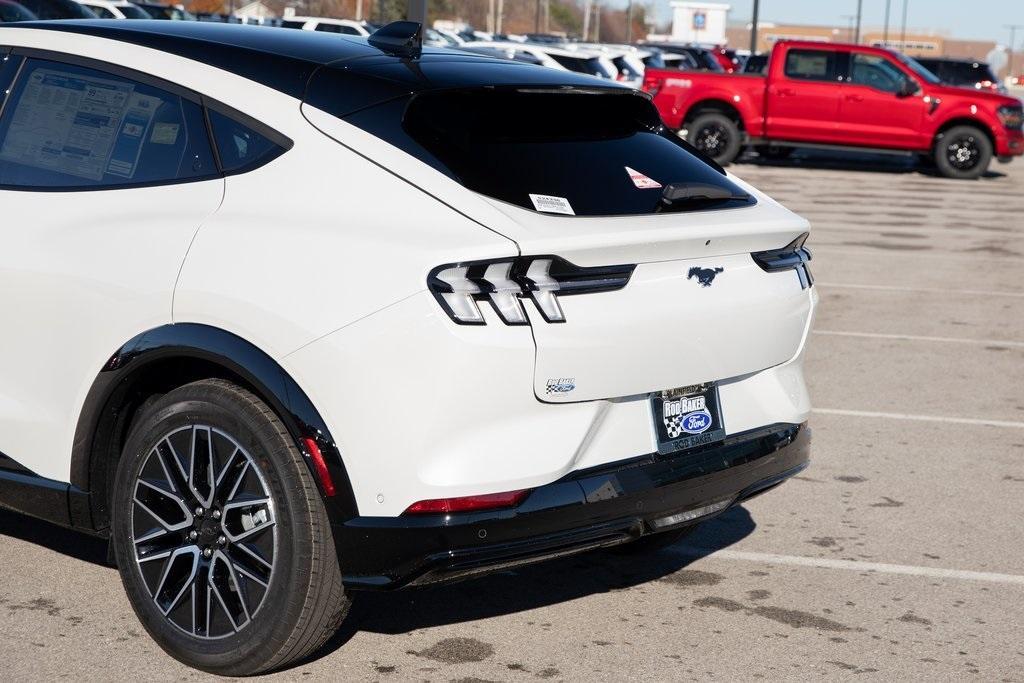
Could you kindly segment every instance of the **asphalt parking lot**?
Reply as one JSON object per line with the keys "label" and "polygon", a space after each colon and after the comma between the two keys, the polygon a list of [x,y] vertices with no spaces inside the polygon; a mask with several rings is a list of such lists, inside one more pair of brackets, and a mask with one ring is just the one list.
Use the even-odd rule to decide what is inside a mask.
{"label": "asphalt parking lot", "polygon": [[[813,222],[813,270],[822,296],[806,367],[816,410],[812,467],[794,481],[709,523],[685,544],[642,559],[596,554],[520,569],[452,586],[386,595],[359,595],[347,626],[315,659],[276,675],[288,680],[655,680],[855,677],[865,680],[970,678],[1024,682],[1024,513],[1024,162],[993,166],[990,175],[974,183],[941,179],[890,158],[838,159],[802,153],[787,165],[737,164],[733,170]],[[86,538],[0,511],[0,659],[5,680],[98,679],[195,679],[204,677],[169,658],[145,635],[125,599],[116,571],[103,565],[104,546]]]}

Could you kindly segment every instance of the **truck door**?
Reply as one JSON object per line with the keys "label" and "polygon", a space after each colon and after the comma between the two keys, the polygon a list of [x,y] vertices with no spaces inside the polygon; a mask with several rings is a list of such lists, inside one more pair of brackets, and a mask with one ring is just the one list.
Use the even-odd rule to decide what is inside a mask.
{"label": "truck door", "polygon": [[927,106],[922,100],[921,86],[891,59],[884,55],[857,51],[852,53],[848,82],[843,89],[839,115],[840,124],[839,132],[845,144],[879,147],[916,148],[921,142],[922,123]]}
{"label": "truck door", "polygon": [[842,88],[842,62],[849,53],[826,49],[795,47],[787,50],[782,64],[771,67],[766,94],[766,134],[769,138],[830,143],[835,141],[838,124],[839,105]]}

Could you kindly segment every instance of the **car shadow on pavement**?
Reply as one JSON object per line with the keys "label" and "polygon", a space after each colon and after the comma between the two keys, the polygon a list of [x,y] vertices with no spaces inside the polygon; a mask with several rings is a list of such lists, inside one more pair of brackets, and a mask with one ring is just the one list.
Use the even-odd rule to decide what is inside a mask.
{"label": "car shadow on pavement", "polygon": [[[916,156],[881,154],[868,152],[797,149],[787,159],[772,159],[755,155],[748,155],[738,160],[737,164],[770,167],[782,167],[827,170],[858,171],[872,173],[906,174],[917,173],[925,176],[942,177],[933,166],[919,163]],[[994,159],[992,166],[982,175],[983,179],[1004,178],[1006,174],[993,170],[996,164]]]}
{"label": "car shadow on pavement", "polygon": [[69,557],[94,564],[109,567],[107,560],[107,542],[103,540],[18,513],[0,508],[0,536],[14,538],[46,548]]}
{"label": "car shadow on pavement", "polygon": [[748,511],[741,505],[703,524],[695,533],[678,545],[686,545],[687,553],[674,552],[673,547],[643,555],[623,555],[608,551],[597,551],[509,570],[445,586],[430,586],[391,592],[353,592],[352,610],[341,630],[311,659],[318,659],[342,647],[359,631],[387,634],[401,634],[424,628],[460,623],[520,612],[573,600],[590,595],[626,589],[645,583],[669,577],[704,556],[734,544],[753,532],[757,525]]}

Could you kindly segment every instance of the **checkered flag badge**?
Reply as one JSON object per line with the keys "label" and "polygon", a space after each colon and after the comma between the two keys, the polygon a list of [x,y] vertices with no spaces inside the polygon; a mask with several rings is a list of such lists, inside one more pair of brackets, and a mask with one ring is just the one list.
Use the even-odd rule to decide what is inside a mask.
{"label": "checkered flag badge", "polygon": [[683,431],[682,426],[683,415],[677,415],[671,417],[665,418],[664,422],[667,434],[669,438],[676,438],[681,435]]}

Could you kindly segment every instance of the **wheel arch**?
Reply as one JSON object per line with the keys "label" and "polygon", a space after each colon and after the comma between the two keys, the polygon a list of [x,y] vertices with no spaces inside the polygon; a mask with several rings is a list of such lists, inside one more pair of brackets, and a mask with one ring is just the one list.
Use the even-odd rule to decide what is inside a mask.
{"label": "wheel arch", "polygon": [[[220,378],[235,382],[254,393],[271,407],[287,428],[318,486],[332,521],[343,521],[358,514],[353,492],[340,452],[320,414],[294,379],[265,352],[239,336],[212,326],[190,323],[167,325],[144,332],[126,343],[111,356],[92,384],[79,414],[71,455],[70,484],[89,493],[89,521],[75,526],[87,526],[98,531],[108,528],[111,487],[124,443],[133,417],[149,398],[198,379]],[[334,497],[326,497],[310,454],[300,440],[306,437],[313,438],[322,454],[336,489]]]}
{"label": "wheel arch", "polygon": [[989,125],[980,119],[964,116],[957,116],[944,121],[937,129],[932,139],[932,148],[934,148],[935,142],[947,131],[957,126],[970,126],[978,129],[984,133],[992,146],[993,154],[995,154],[996,146],[995,134]]}
{"label": "wheel arch", "polygon": [[702,114],[713,112],[721,113],[727,116],[735,122],[741,131],[747,130],[742,113],[731,103],[723,99],[713,98],[707,98],[699,101],[695,103],[688,109],[683,118],[684,125],[690,123]]}

